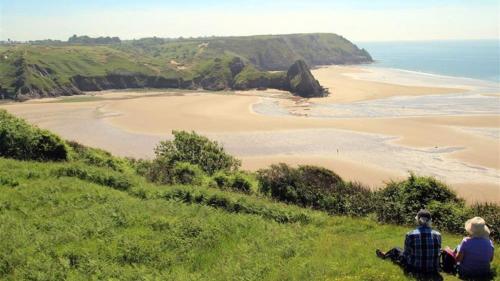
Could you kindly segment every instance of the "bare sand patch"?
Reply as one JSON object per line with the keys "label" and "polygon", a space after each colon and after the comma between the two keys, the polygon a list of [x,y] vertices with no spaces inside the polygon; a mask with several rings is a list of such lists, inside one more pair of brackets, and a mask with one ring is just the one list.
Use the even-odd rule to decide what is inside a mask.
{"label": "bare sand patch", "polygon": [[410,86],[354,79],[343,74],[362,72],[365,71],[356,67],[342,66],[329,66],[312,70],[313,75],[319,80],[322,85],[330,90],[331,95],[325,98],[315,98],[310,100],[316,103],[346,103],[367,100],[384,98],[396,96],[407,96],[430,95],[456,93],[467,91],[463,89],[436,87]]}

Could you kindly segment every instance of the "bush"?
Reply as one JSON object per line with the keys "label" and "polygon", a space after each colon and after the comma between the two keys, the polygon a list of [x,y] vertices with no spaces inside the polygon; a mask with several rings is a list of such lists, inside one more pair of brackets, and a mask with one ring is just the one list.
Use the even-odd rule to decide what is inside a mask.
{"label": "bush", "polygon": [[126,171],[128,163],[124,160],[118,157],[114,156],[110,153],[101,149],[94,148],[88,147],[76,142],[72,141],[68,141],[67,143],[71,148],[73,153],[72,158],[74,160],[83,162],[90,165],[101,167],[111,168],[113,170],[121,172]]}
{"label": "bush", "polygon": [[[490,237],[494,239],[495,241],[500,242],[500,207],[498,204],[490,203],[478,203],[471,206],[468,211],[469,215],[468,218],[471,218],[477,216],[481,217],[485,220],[489,227],[491,231]],[[463,228],[465,220],[462,224]]]}
{"label": "bush", "polygon": [[172,177],[171,181],[175,184],[194,185],[198,185],[202,183],[204,176],[203,171],[196,165],[184,162],[179,162],[174,164],[172,171]]}
{"label": "bush", "polygon": [[55,170],[54,174],[59,177],[64,176],[71,177],[75,177],[80,179],[98,184],[108,186],[120,190],[128,190],[132,185],[132,180],[124,174],[104,169],[92,168],[84,165],[78,164],[69,164]]}
{"label": "bush", "polygon": [[299,205],[305,207],[311,207],[328,211],[330,213],[356,215],[364,215],[372,210],[372,204],[371,202],[372,192],[366,188],[357,183],[346,183],[334,172],[324,168],[312,166],[301,166],[298,168],[294,168],[282,163],[280,164],[271,166],[267,169],[262,169],[257,172],[257,176],[259,181],[260,191],[278,200]]}
{"label": "bush", "polygon": [[460,234],[465,234],[464,223],[468,219],[470,214],[464,204],[453,202],[443,202],[433,201],[428,204],[427,209],[431,212],[432,216],[432,221],[436,228],[447,231]]}
{"label": "bush", "polygon": [[126,158],[129,164],[135,172],[139,175],[147,178],[149,173],[152,166],[152,162],[151,160],[141,159],[130,158]]}
{"label": "bush", "polygon": [[216,186],[220,189],[230,190],[237,191],[245,193],[251,193],[252,189],[252,183],[248,176],[240,172],[234,172],[230,173],[224,172],[217,172],[211,177]]}
{"label": "bush", "polygon": [[198,166],[205,172],[210,175],[211,175],[220,170],[229,171],[237,170],[241,164],[240,161],[225,152],[223,148],[220,144],[205,137],[199,135],[194,132],[190,133],[183,131],[172,131],[174,138],[172,141],[163,141],[155,148],[156,160],[163,164],[172,164],[176,162],[187,162]]}
{"label": "bush", "polygon": [[12,158],[21,160],[54,161],[67,160],[69,152],[66,144],[62,139],[46,130],[43,130],[29,124],[23,120],[13,116],[4,110],[0,110],[0,157]]}
{"label": "bush", "polygon": [[[446,185],[431,177],[421,177],[411,174],[407,180],[396,182],[391,182],[387,184],[385,188],[380,190],[376,194],[377,203],[375,208],[378,219],[383,222],[399,224],[413,224],[415,215],[420,209],[427,208],[433,201],[441,203],[457,204],[463,206],[465,202],[458,198],[456,194],[447,187]],[[438,207],[435,202],[434,207]]]}
{"label": "bush", "polygon": [[232,175],[230,186],[233,190],[242,192],[246,193],[250,193],[251,191],[251,187],[252,185],[250,181],[241,174],[239,173]]}

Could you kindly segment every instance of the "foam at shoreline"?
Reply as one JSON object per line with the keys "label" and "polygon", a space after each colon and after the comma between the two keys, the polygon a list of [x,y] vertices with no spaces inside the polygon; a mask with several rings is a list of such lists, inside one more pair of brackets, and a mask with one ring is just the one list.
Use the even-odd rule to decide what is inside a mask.
{"label": "foam at shoreline", "polygon": [[473,90],[476,92],[489,92],[496,93],[500,92],[500,84],[490,81],[489,81],[466,77],[451,76],[407,70],[395,68],[391,68],[367,65],[362,65],[359,69],[364,71],[352,73],[345,73],[346,76],[356,79],[409,86],[440,87],[463,89]]}

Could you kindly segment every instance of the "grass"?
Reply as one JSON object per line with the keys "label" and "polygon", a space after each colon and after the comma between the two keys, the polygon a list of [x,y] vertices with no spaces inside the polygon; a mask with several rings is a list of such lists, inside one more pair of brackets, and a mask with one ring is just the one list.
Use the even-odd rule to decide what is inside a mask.
{"label": "grass", "polygon": [[[124,41],[115,44],[103,45],[57,43],[0,45],[0,97],[25,99],[34,94],[18,97],[19,92],[24,93],[34,90],[42,95],[58,95],[57,90],[74,85],[72,78],[78,75],[86,77],[105,77],[110,74],[118,74],[126,76],[138,75],[174,79],[181,78],[185,81],[198,80],[214,80],[221,86],[216,88],[228,87],[231,81],[227,60],[238,57],[259,70],[285,70],[298,59],[304,59],[309,65],[354,63],[371,62],[371,56],[342,37],[334,34],[296,34],[290,35],[235,37],[220,37],[168,40],[147,38],[139,40]],[[277,75],[252,71],[239,77],[238,84],[244,84],[246,78],[272,77]],[[221,59],[223,62],[215,62],[215,58]],[[184,87],[190,87],[188,82]]]}
{"label": "grass", "polygon": [[[395,246],[401,246],[404,235],[410,228],[391,225],[380,225],[369,219],[329,216],[324,213],[274,202],[262,197],[196,186],[164,186],[151,184],[127,171],[119,172],[105,166],[97,167],[79,163],[78,167],[92,172],[132,177],[133,186],[125,191],[113,189],[87,177],[55,177],[54,172],[69,164],[62,163],[43,163],[0,159],[0,264],[0,279],[5,280],[241,280],[411,280],[396,266],[376,258],[374,254],[375,247],[385,249]],[[261,212],[236,212],[216,204],[210,206],[209,201],[185,200],[186,192],[191,192],[193,198],[204,193],[204,198],[217,197],[233,202],[244,202],[249,209]],[[265,214],[300,216],[306,219],[296,221],[280,222]],[[456,246],[462,237],[443,233],[444,245]],[[494,267],[500,268],[500,253],[496,251]],[[443,274],[444,280],[458,280],[454,277]]]}

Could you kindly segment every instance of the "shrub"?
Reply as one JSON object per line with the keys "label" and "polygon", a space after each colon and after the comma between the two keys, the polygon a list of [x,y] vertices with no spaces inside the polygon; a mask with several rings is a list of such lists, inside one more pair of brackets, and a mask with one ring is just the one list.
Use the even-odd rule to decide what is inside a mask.
{"label": "shrub", "polygon": [[73,153],[72,158],[74,160],[83,162],[90,165],[101,167],[111,168],[113,170],[121,172],[125,171],[127,168],[127,162],[119,157],[114,156],[110,153],[101,149],[93,148],[85,146],[77,142],[71,141],[66,142],[71,148]]}
{"label": "shrub", "polygon": [[252,189],[252,183],[250,179],[244,174],[240,172],[234,172],[230,173],[226,172],[216,172],[212,177],[212,179],[215,184],[217,188],[236,191],[247,193],[251,193]]}
{"label": "shrub", "polygon": [[62,139],[46,130],[43,130],[29,124],[23,120],[13,116],[4,110],[0,110],[0,157],[12,158],[22,160],[53,161],[68,160],[68,147]]}
{"label": "shrub", "polygon": [[225,152],[223,148],[220,144],[205,137],[199,135],[194,132],[176,131],[172,131],[174,138],[172,141],[163,141],[155,148],[156,160],[158,160],[162,163],[172,164],[176,162],[187,162],[199,166],[202,170],[212,176],[217,171],[223,170],[228,171],[237,170],[241,164],[240,161]]}
{"label": "shrub", "polygon": [[[477,216],[481,217],[485,220],[489,227],[491,231],[490,237],[494,239],[495,241],[500,242],[500,205],[492,203],[477,203],[472,205],[468,211],[469,217],[467,218],[471,218]],[[465,220],[462,224],[463,228]]]}
{"label": "shrub", "polygon": [[454,204],[464,204],[463,200],[459,199],[455,193],[449,189],[446,185],[431,177],[421,177],[411,174],[407,180],[396,182],[391,182],[387,184],[385,188],[380,190],[376,194],[377,203],[375,208],[378,219],[383,222],[399,224],[413,224],[415,215],[420,209],[427,208],[431,202],[447,203]]}
{"label": "shrub", "polygon": [[64,176],[71,177],[75,177],[80,179],[98,184],[108,186],[120,190],[128,190],[132,185],[132,180],[124,174],[104,169],[92,168],[84,165],[78,164],[69,164],[55,170],[54,174],[59,177]]}
{"label": "shrub", "polygon": [[303,206],[326,210],[330,213],[356,215],[364,215],[372,210],[372,206],[371,202],[372,192],[366,188],[357,183],[346,183],[334,172],[324,168],[312,166],[301,166],[298,168],[294,168],[282,163],[280,164],[271,166],[267,169],[262,169],[257,172],[257,176],[259,181],[260,191],[278,200]]}
{"label": "shrub", "polygon": [[172,177],[171,179],[172,183],[181,184],[188,185],[186,184],[194,185],[198,185],[202,183],[204,176],[203,171],[196,165],[184,162],[178,162],[174,164],[172,171]]}
{"label": "shrub", "polygon": [[228,188],[226,187],[230,186],[230,178],[228,174],[224,172],[216,172],[212,177],[213,180],[218,188],[223,189]]}
{"label": "shrub", "polygon": [[126,158],[129,164],[135,172],[139,175],[144,177],[148,177],[148,175],[152,166],[152,162],[151,160],[141,159],[130,158]]}
{"label": "shrub", "polygon": [[250,193],[251,191],[251,187],[252,185],[250,181],[241,174],[239,173],[237,173],[232,176],[230,185],[233,190],[240,191],[246,193]]}
{"label": "shrub", "polygon": [[455,233],[464,234],[464,223],[468,218],[469,214],[467,209],[464,204],[453,202],[443,202],[433,201],[428,204],[427,209],[431,212],[432,216],[432,221],[436,228],[447,231]]}

